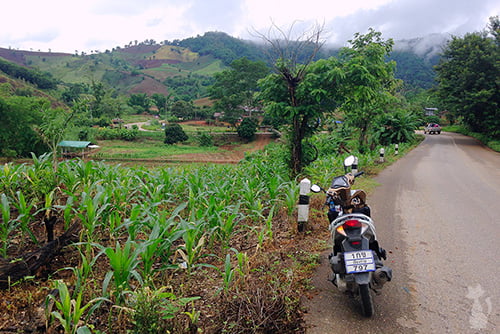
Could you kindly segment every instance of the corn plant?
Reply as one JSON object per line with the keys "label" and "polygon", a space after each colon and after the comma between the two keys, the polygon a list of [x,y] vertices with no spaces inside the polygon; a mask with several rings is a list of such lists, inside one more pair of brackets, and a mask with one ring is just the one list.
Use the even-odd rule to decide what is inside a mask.
{"label": "corn plant", "polygon": [[14,205],[17,209],[19,214],[17,219],[21,228],[22,233],[29,236],[34,243],[38,244],[38,240],[29,227],[29,224],[33,218],[31,211],[34,206],[32,203],[28,203],[25,197],[21,191],[17,191],[17,203],[14,203]]}
{"label": "corn plant", "polygon": [[299,195],[299,191],[300,191],[299,187],[295,182],[291,181],[286,183],[283,187],[284,193],[284,203],[287,210],[287,214],[291,217],[296,207],[298,201]]}
{"label": "corn plant", "polygon": [[26,168],[26,164],[15,165],[11,163],[3,165],[0,169],[0,193],[5,193],[8,197],[13,198],[15,197],[15,193],[17,189],[21,189],[26,187],[27,181],[24,175],[24,171]]}
{"label": "corn plant", "polygon": [[103,187],[98,186],[98,191],[94,197],[87,193],[86,192],[82,193],[82,199],[80,205],[78,209],[79,213],[77,214],[81,221],[87,235],[88,241],[92,241],[95,236],[95,232],[97,227],[100,220],[105,220],[105,215],[107,215],[107,209],[109,204],[102,188]]}
{"label": "corn plant", "polygon": [[191,222],[183,221],[181,224],[182,233],[182,237],[184,244],[180,246],[177,250],[177,252],[181,257],[184,261],[184,263],[189,273],[191,272],[193,268],[200,266],[207,266],[214,267],[207,264],[203,264],[197,263],[199,259],[205,256],[209,256],[203,254],[204,247],[205,241],[205,234],[203,230],[202,225]]}
{"label": "corn plant", "polygon": [[52,168],[51,161],[51,154],[44,154],[37,158],[32,152],[32,166],[24,171],[24,176],[28,181],[30,185],[29,189],[33,195],[33,196],[38,197],[44,194],[51,192],[56,187],[57,183],[57,175]]}
{"label": "corn plant", "polygon": [[273,238],[273,232],[272,228],[273,226],[272,224],[274,216],[274,211],[276,207],[276,206],[273,205],[270,210],[268,214],[268,216],[265,221],[266,225],[266,235],[269,241],[270,239],[270,242]]}
{"label": "corn plant", "polygon": [[130,288],[130,281],[133,277],[142,285],[143,281],[142,278],[136,269],[140,262],[139,256],[141,251],[137,246],[136,242],[129,239],[125,243],[122,248],[117,240],[116,244],[114,248],[110,247],[105,248],[101,246],[102,252],[108,257],[111,268],[111,270],[107,273],[103,282],[103,292],[106,293],[108,289],[109,284],[113,279],[115,288],[115,296],[118,301],[122,301],[122,294],[126,289]]}
{"label": "corn plant", "polygon": [[153,265],[155,261],[157,251],[159,247],[162,243],[161,233],[161,229],[159,223],[153,227],[153,229],[150,234],[148,239],[142,244],[140,248],[141,250],[140,257],[142,261],[143,266],[142,275],[144,278],[150,278],[153,272]]}
{"label": "corn plant", "polygon": [[232,268],[230,252],[226,256],[224,264],[224,271],[222,271],[223,285],[222,289],[221,290],[226,294],[228,293],[234,278],[235,272],[236,271]]}
{"label": "corn plant", "polygon": [[[186,207],[186,203],[179,205],[172,213],[169,213],[170,217],[166,218],[168,214],[165,212],[160,212],[158,218],[150,221],[154,224],[152,227],[152,231],[149,237],[150,240],[156,240],[156,234],[152,232],[157,228],[159,230],[158,237],[160,241],[154,248],[148,246],[141,254],[145,270],[148,265],[152,265],[152,260],[149,260],[153,255],[158,258],[163,265],[162,269],[178,268],[175,266],[171,265],[171,257],[174,253],[176,251],[173,246],[175,242],[181,238],[184,232],[176,220],[180,218],[179,213]],[[145,262],[144,258],[148,259]]]}
{"label": "corn plant", "polygon": [[73,294],[72,298],[76,298],[78,293],[83,289],[84,289],[89,280],[90,276],[92,272],[92,269],[96,262],[98,258],[97,256],[89,260],[87,254],[91,253],[88,249],[92,245],[88,243],[79,243],[74,246],[78,247],[82,246],[86,248],[82,251],[79,247],[78,251],[81,259],[80,264],[76,267],[66,267],[60,270],[71,270],[75,274],[76,280]]}
{"label": "corn plant", "polygon": [[90,333],[88,326],[81,326],[82,319],[86,311],[88,310],[86,319],[99,307],[101,303],[107,299],[101,297],[93,299],[86,304],[82,305],[83,290],[77,291],[76,299],[72,299],[67,286],[63,281],[59,280],[54,282],[54,287],[58,292],[58,298],[52,294],[49,295],[46,301],[46,309],[49,309],[48,305],[51,300],[54,301],[54,305],[58,310],[50,312],[50,315],[57,319],[63,328],[65,334],[86,333]]}
{"label": "corn plant", "polygon": [[80,185],[82,181],[79,177],[77,173],[75,172],[76,166],[78,162],[72,161],[67,161],[58,165],[58,171],[59,181],[64,185],[67,190],[68,194],[73,194],[77,192]]}
{"label": "corn plant", "polygon": [[274,177],[269,177],[265,183],[266,185],[270,201],[273,202],[277,201],[279,197],[281,184],[284,182],[283,178],[278,174],[276,174],[272,176]]}
{"label": "corn plant", "polygon": [[229,293],[231,286],[235,286],[234,282],[237,274],[238,274],[239,278],[245,278],[248,273],[248,258],[246,253],[242,253],[234,248],[229,249],[234,252],[237,260],[237,266],[233,267],[231,260],[231,253],[226,254],[224,265],[224,270],[220,270],[223,280],[223,286],[217,291],[221,291],[226,295]]}
{"label": "corn plant", "polygon": [[141,192],[140,199],[142,200],[146,200],[151,203],[155,206],[159,206],[163,204],[171,201],[172,196],[167,190],[169,189],[163,184],[157,184],[153,182],[143,182],[137,177],[135,178],[138,179],[140,186],[140,194]]}
{"label": "corn plant", "polygon": [[74,173],[82,185],[87,185],[92,183],[95,177],[95,172],[96,170],[93,165],[95,163],[91,161],[85,162],[79,159],[77,164],[73,165],[74,171]]}
{"label": "corn plant", "polygon": [[255,222],[257,222],[264,217],[262,213],[266,208],[262,199],[258,198],[257,198],[252,202],[247,204],[248,209],[249,211],[248,216]]}
{"label": "corn plant", "polygon": [[0,201],[2,214],[2,222],[0,225],[0,240],[1,244],[0,249],[0,255],[5,258],[7,257],[7,252],[9,245],[9,237],[11,233],[15,230],[18,224],[17,220],[11,219],[10,208],[10,202],[6,195],[3,192],[0,197]]}
{"label": "corn plant", "polygon": [[149,219],[147,218],[147,203],[142,203],[140,204],[134,204],[131,209],[129,217],[125,219],[125,220],[121,226],[127,230],[127,234],[129,235],[130,239],[134,240],[137,239],[137,235],[145,224],[145,220]]}
{"label": "corn plant", "polygon": [[64,228],[67,229],[72,221],[76,214],[75,201],[75,195],[74,195],[70,193],[67,198],[66,200],[66,204],[64,205],[55,205],[54,207],[62,211],[64,223]]}
{"label": "corn plant", "polygon": [[228,207],[224,210],[219,213],[219,226],[217,232],[219,234],[223,247],[228,247],[228,245],[236,227],[238,224],[244,217],[239,211],[240,206],[238,204],[233,206]]}
{"label": "corn plant", "polygon": [[255,178],[256,179],[246,180],[243,183],[239,193],[242,198],[242,202],[243,206],[247,208],[248,211],[254,213],[259,212],[263,208],[262,203],[262,194],[266,188],[265,189],[265,185],[261,184],[259,180]]}

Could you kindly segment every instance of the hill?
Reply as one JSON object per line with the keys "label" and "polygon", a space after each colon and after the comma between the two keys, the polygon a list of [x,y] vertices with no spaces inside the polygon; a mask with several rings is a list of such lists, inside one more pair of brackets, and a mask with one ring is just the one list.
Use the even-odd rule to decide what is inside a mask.
{"label": "hill", "polygon": [[[188,100],[207,96],[206,87],[212,83],[213,74],[226,68],[233,60],[243,57],[256,61],[261,60],[265,61],[265,46],[255,43],[234,38],[222,32],[208,32],[201,36],[192,37],[182,40],[166,41],[160,44],[150,40],[121,48],[117,47],[102,53],[82,54],[73,54],[54,52],[25,51],[0,48],[0,57],[16,64],[48,73],[62,85],[99,81],[112,88],[119,94],[146,93],[150,95],[157,93],[165,95],[171,94],[181,99]],[[394,51],[388,59],[397,61],[396,77],[405,81],[411,87],[428,89],[434,85],[434,75],[433,67],[439,59],[438,52],[446,40],[441,36],[430,36],[433,37],[395,42]],[[321,57],[333,56],[338,50],[330,49],[321,53]]]}

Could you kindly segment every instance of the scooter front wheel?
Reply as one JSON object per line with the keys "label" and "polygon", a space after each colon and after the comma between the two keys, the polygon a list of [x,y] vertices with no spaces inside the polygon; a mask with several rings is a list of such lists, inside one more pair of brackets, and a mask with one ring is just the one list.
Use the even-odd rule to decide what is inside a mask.
{"label": "scooter front wheel", "polygon": [[365,317],[370,317],[373,315],[374,309],[372,297],[371,292],[369,286],[369,284],[362,284],[360,285],[359,286],[359,294],[361,299],[362,313]]}

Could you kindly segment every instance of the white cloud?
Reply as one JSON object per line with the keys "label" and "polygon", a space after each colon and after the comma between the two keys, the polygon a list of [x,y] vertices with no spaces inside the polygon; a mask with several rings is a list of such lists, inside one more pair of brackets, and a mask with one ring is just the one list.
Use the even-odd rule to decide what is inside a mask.
{"label": "white cloud", "polygon": [[273,23],[286,30],[295,22],[302,28],[324,23],[326,32],[338,43],[345,43],[356,32],[364,33],[371,27],[382,32],[384,37],[399,39],[423,36],[434,33],[462,34],[483,29],[488,21],[488,17],[500,14],[500,3],[495,0],[366,0],[161,0],[26,0],[22,1],[9,1],[2,4],[2,18],[0,22],[0,47],[49,50],[67,52],[97,50],[103,51],[136,40],[153,39],[157,41],[187,38],[210,31],[223,31],[235,37],[251,38],[250,32],[254,30],[265,32]]}

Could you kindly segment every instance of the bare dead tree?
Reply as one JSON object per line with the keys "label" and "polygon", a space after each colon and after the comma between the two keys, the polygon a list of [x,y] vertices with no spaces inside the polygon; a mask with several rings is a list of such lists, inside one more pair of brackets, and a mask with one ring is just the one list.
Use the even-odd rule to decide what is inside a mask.
{"label": "bare dead tree", "polygon": [[291,167],[294,175],[299,174],[302,168],[303,146],[302,142],[306,135],[309,121],[311,120],[308,114],[300,111],[301,102],[297,94],[297,87],[303,80],[307,72],[309,66],[315,59],[325,42],[324,35],[324,25],[316,24],[311,28],[300,33],[294,37],[294,27],[296,23],[295,21],[288,30],[283,30],[273,22],[266,34],[255,32],[255,35],[262,40],[270,47],[266,49],[270,61],[274,68],[274,70],[282,79],[288,90],[288,103],[290,107],[298,109],[292,114],[290,122],[292,127],[291,140]]}
{"label": "bare dead tree", "polygon": [[268,57],[276,72],[283,75],[286,80],[290,79],[292,83],[303,77],[309,64],[314,60],[325,42],[324,36],[324,24],[316,24],[308,29],[300,32],[294,36],[296,21],[286,30],[281,28],[273,22],[272,23],[266,34],[255,31],[252,34],[265,42],[270,47],[265,49]]}

